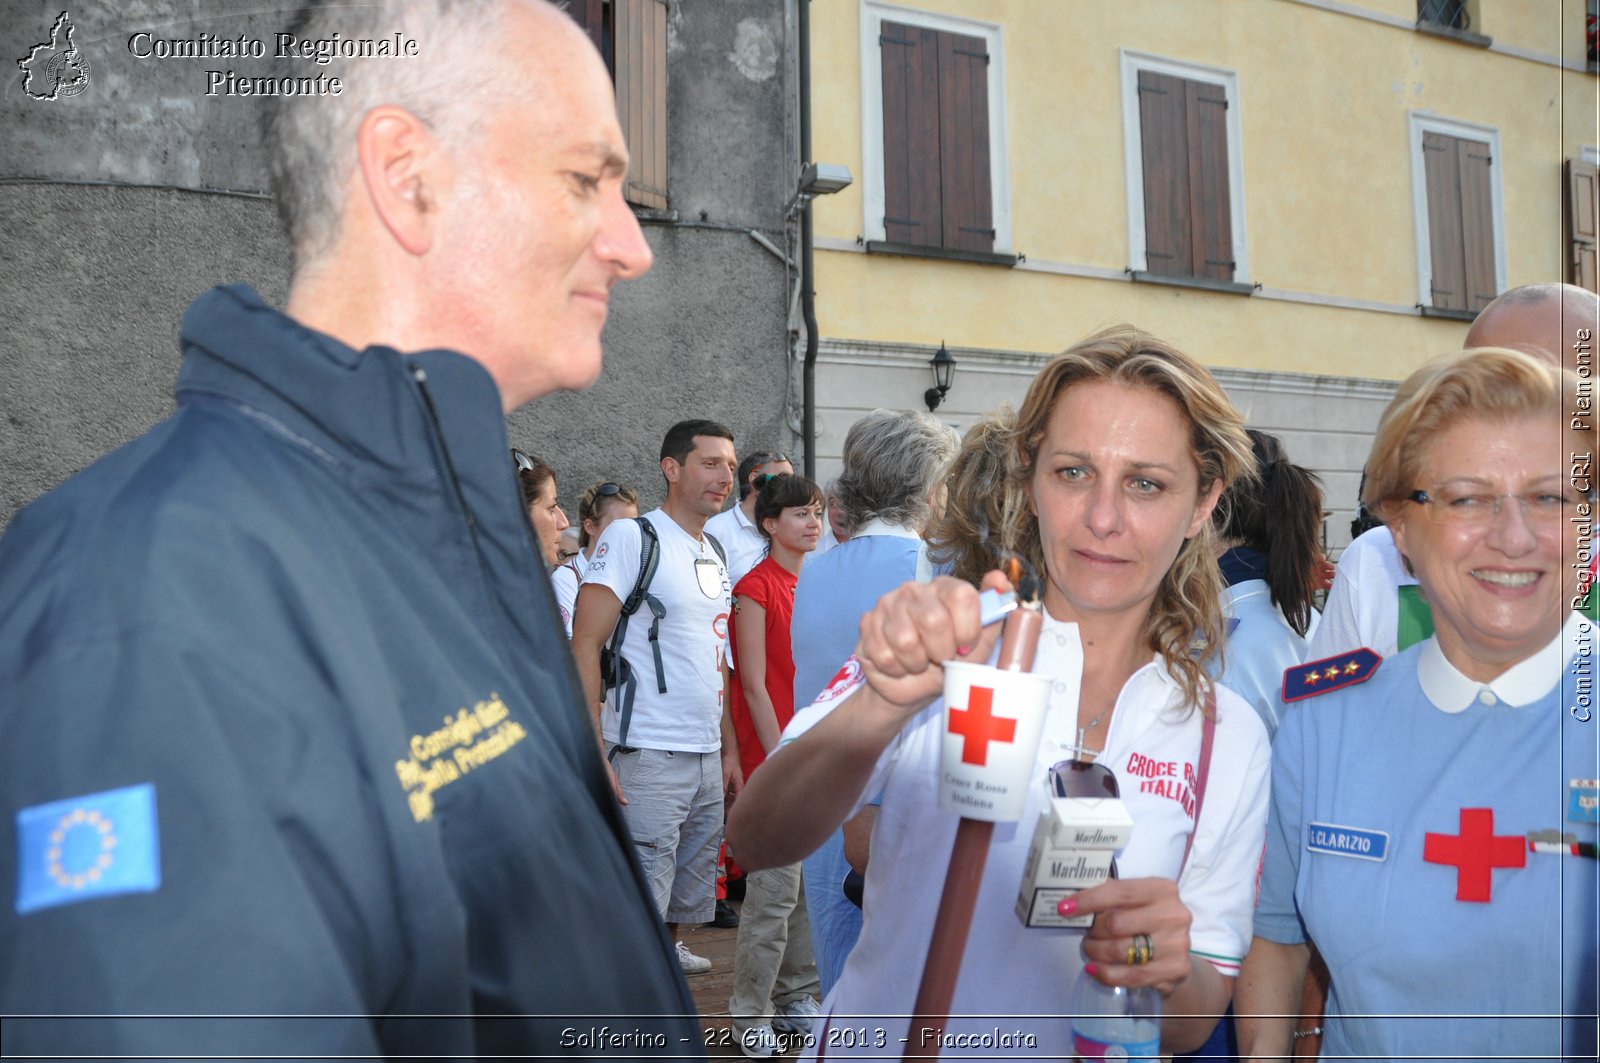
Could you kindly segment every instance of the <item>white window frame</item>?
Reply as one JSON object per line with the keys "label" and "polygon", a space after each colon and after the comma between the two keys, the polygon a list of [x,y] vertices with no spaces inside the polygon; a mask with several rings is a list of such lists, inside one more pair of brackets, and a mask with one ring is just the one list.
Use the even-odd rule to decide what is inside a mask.
{"label": "white window frame", "polygon": [[1423,157],[1423,136],[1430,132],[1487,143],[1491,154],[1490,176],[1492,231],[1495,247],[1495,273],[1496,295],[1507,290],[1506,248],[1501,174],[1503,166],[1498,128],[1421,111],[1409,111],[1409,141],[1412,160],[1413,200],[1418,285],[1417,306],[1429,309],[1433,307],[1432,257],[1425,168]]}
{"label": "white window frame", "polygon": [[1004,61],[1002,28],[999,24],[905,8],[873,0],[860,0],[863,163],[863,233],[866,241],[886,241],[885,214],[881,48],[878,40],[884,19],[944,32],[984,38],[989,56],[988,100],[989,156],[995,253],[1013,254],[1013,232],[1007,145]]}
{"label": "white window frame", "polygon": [[1119,50],[1122,87],[1125,158],[1125,184],[1128,200],[1129,269],[1136,272],[1148,272],[1143,176],[1142,126],[1138,93],[1138,74],[1145,71],[1216,85],[1224,91],[1228,103],[1226,120],[1231,233],[1235,264],[1233,281],[1240,284],[1252,284],[1245,213],[1241,107],[1237,72],[1231,70],[1159,56],[1123,48]]}

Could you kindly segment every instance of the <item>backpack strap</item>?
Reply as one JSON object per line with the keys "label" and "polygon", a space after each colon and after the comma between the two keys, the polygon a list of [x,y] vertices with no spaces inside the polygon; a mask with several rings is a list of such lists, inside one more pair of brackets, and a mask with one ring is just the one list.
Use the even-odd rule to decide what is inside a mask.
{"label": "backpack strap", "polygon": [[622,617],[628,617],[637,612],[647,593],[659,561],[659,542],[657,534],[651,522],[644,516],[633,518],[640,528],[641,536],[641,551],[639,572],[633,587],[623,604]]}
{"label": "backpack strap", "polygon": [[726,551],[724,547],[716,537],[708,531],[703,531],[704,538],[710,543],[726,570],[728,564]]}
{"label": "backpack strap", "polygon": [[1214,743],[1216,720],[1216,702],[1214,686],[1208,693],[1203,719],[1201,745],[1195,790],[1195,807],[1194,824],[1186,840],[1184,852],[1179,871],[1180,878],[1186,866],[1200,822],[1203,807]]}
{"label": "backpack strap", "polygon": [[648,633],[648,639],[651,645],[658,687],[658,693],[663,694],[667,693],[667,687],[665,682],[663,656],[659,639],[660,622],[666,617],[666,607],[655,595],[646,594],[645,601],[652,615],[652,620]]}
{"label": "backpack strap", "polygon": [[632,590],[622,604],[622,609],[607,647],[613,675],[603,677],[604,683],[617,689],[620,706],[618,749],[626,749],[634,697],[637,687],[636,677],[622,652],[629,619],[639,609],[642,602],[649,601],[653,618],[649,639],[653,644],[660,693],[666,692],[662,670],[662,660],[658,643],[659,623],[665,615],[664,605],[647,592],[659,562],[660,547],[658,537],[653,526],[646,517],[633,518],[639,526],[641,535],[641,550],[639,572]]}

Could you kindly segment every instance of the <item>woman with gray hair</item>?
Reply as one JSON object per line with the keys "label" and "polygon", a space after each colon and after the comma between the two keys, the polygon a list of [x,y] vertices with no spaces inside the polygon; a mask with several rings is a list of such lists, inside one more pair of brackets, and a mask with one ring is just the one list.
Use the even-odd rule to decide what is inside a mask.
{"label": "woman with gray hair", "polygon": [[[928,573],[923,533],[944,499],[944,475],[960,444],[957,434],[928,413],[877,409],[857,421],[848,431],[843,450],[844,469],[833,487],[850,537],[823,556],[814,556],[803,569],[796,589],[791,632],[795,668],[794,705],[810,705],[854,648],[859,620],[889,589]],[[803,874],[818,974],[824,994],[830,990],[861,929],[861,910],[841,892],[849,868],[843,852],[847,824],[804,861]],[[870,829],[870,807],[853,826],[863,833]]]}

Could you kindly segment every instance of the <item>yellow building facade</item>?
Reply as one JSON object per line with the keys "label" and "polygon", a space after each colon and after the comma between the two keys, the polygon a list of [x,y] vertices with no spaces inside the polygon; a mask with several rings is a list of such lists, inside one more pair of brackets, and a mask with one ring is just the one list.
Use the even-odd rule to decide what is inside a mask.
{"label": "yellow building facade", "polygon": [[[1283,434],[1295,459],[1323,472],[1331,509],[1348,513],[1372,428],[1396,381],[1434,354],[1459,348],[1473,310],[1509,286],[1567,278],[1566,160],[1595,161],[1598,86],[1585,41],[1586,0],[1348,0],[919,0],[914,5],[861,0],[815,0],[811,7],[814,158],[848,166],[857,179],[846,191],[816,200],[819,475],[834,473],[843,432],[865,407],[920,406],[931,354],[944,342],[960,364],[940,415],[961,428],[1002,400],[1016,402],[1044,358],[1100,326],[1129,321],[1181,346],[1212,367],[1256,425]],[[906,204],[944,201],[944,248]],[[937,174],[920,164],[943,136]],[[1332,546],[1345,541],[1337,514],[1328,527]]]}

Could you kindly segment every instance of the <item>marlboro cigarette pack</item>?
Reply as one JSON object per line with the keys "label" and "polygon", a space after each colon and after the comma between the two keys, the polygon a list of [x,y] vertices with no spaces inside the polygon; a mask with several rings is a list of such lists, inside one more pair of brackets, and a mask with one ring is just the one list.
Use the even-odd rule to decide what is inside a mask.
{"label": "marlboro cigarette pack", "polygon": [[1016,906],[1017,917],[1028,927],[1088,927],[1093,915],[1062,917],[1056,907],[1067,896],[1107,880],[1116,850],[1126,845],[1131,836],[1132,822],[1120,800],[1110,798],[1054,798],[1049,809],[1040,815],[1031,842]]}

